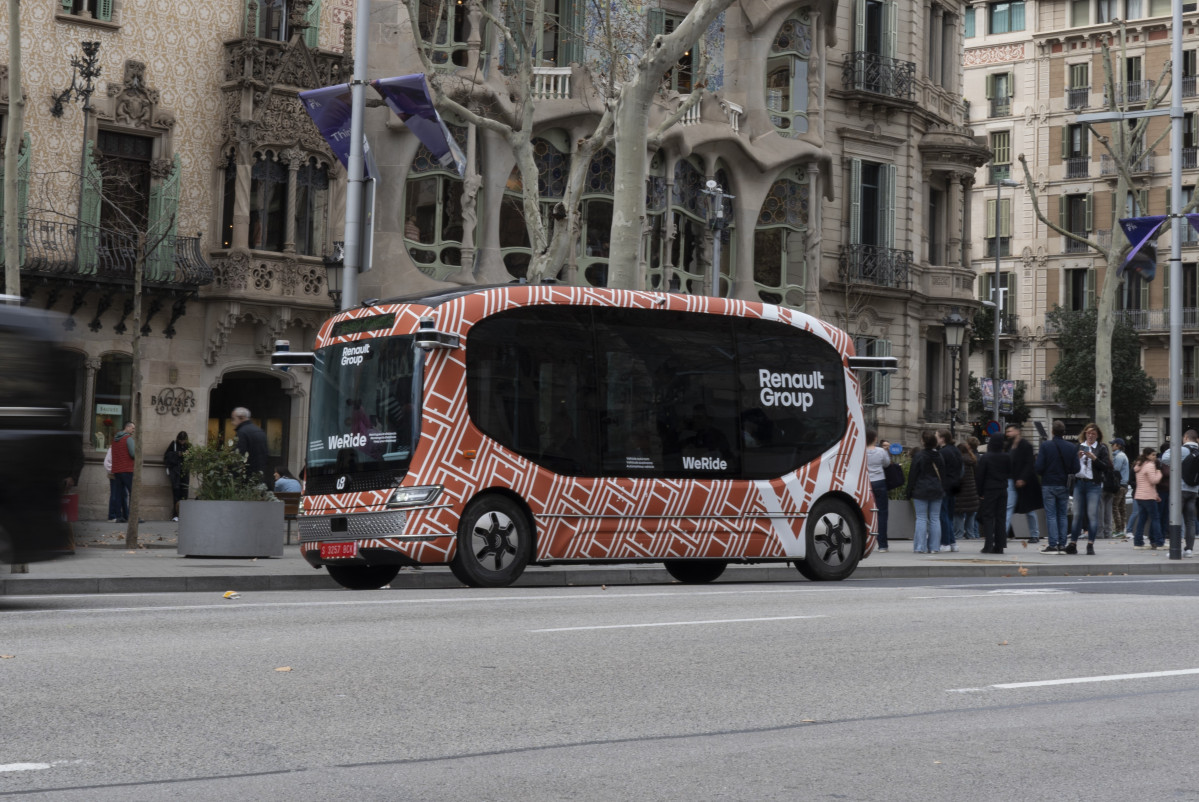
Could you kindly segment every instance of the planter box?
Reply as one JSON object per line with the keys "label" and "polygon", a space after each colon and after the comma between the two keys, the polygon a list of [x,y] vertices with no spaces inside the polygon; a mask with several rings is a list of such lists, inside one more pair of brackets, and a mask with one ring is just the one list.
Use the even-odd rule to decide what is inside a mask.
{"label": "planter box", "polygon": [[915,527],[915,517],[913,503],[909,500],[888,500],[888,541],[896,539],[903,539],[912,540]]}
{"label": "planter box", "polygon": [[208,501],[186,500],[180,502],[180,508],[177,551],[182,556],[227,557],[282,557],[284,544],[284,504],[270,501]]}

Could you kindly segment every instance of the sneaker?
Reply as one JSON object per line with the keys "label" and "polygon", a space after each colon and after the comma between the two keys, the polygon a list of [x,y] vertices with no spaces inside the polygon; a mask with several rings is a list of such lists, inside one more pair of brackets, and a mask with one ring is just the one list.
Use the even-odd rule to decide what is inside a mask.
{"label": "sneaker", "polygon": [[1030,545],[1034,545],[1039,543],[1039,538],[1029,538],[1027,542]]}
{"label": "sneaker", "polygon": [[1148,546],[1144,545],[1136,545],[1134,544],[1132,548],[1135,550],[1145,550],[1149,548]]}
{"label": "sneaker", "polygon": [[1183,552],[1183,556],[1184,558],[1188,558],[1193,557],[1193,553],[1191,549],[1185,549]]}
{"label": "sneaker", "polygon": [[959,552],[959,548],[957,544],[956,543],[949,545],[949,551],[952,552]]}
{"label": "sneaker", "polygon": [[1059,552],[1059,547],[1055,545],[1047,545],[1040,549],[1040,553],[1047,554],[1055,554]]}
{"label": "sneaker", "polygon": [[[178,522],[179,520],[178,516],[175,516],[171,518],[172,522]],[[882,550],[885,551],[885,549]]]}
{"label": "sneaker", "polygon": [[1072,541],[1065,546],[1063,553],[1072,555],[1077,553],[1077,543]]}
{"label": "sneaker", "polygon": [[[888,552],[888,548],[886,547],[882,547],[877,550],[880,553],[886,553]],[[173,520],[178,520],[177,518]]]}
{"label": "sneaker", "polygon": [[1090,543],[1087,543],[1086,554],[1094,557],[1095,553],[1094,545]]}
{"label": "sneaker", "polygon": [[115,518],[110,518],[109,517],[108,522],[112,523],[116,523],[120,522],[121,519],[117,518],[113,517]]}

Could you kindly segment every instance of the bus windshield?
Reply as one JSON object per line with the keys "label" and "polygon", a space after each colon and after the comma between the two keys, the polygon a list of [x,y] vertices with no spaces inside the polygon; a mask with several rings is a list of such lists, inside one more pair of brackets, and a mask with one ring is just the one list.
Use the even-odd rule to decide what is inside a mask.
{"label": "bus windshield", "polygon": [[317,351],[314,366],[307,466],[308,477],[384,471],[403,473],[408,468],[418,428],[418,395],[414,380],[415,352],[412,336],[396,336],[336,344]]}

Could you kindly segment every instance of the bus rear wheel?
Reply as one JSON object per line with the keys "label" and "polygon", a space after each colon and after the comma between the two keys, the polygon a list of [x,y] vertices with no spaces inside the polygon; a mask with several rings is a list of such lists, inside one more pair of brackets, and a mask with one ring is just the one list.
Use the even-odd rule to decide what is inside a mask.
{"label": "bus rear wheel", "polygon": [[505,587],[511,585],[521,574],[531,559],[533,548],[533,532],[529,519],[515,502],[501,495],[488,495],[477,499],[468,505],[461,519],[458,533],[456,554],[449,566],[454,576],[469,587]]}
{"label": "bus rear wheel", "polygon": [[700,584],[715,581],[725,570],[727,566],[727,561],[721,560],[691,559],[693,560],[666,560],[663,564],[666,571],[676,580],[685,584]]}
{"label": "bus rear wheel", "polygon": [[837,581],[845,579],[854,572],[864,550],[865,538],[862,524],[848,503],[838,499],[828,499],[818,503],[805,521],[806,554],[802,560],[796,561],[795,566],[801,575],[812,581]]}
{"label": "bus rear wheel", "polygon": [[376,589],[386,586],[399,574],[400,566],[348,566],[326,565],[330,576],[342,587],[353,590],[365,590]]}

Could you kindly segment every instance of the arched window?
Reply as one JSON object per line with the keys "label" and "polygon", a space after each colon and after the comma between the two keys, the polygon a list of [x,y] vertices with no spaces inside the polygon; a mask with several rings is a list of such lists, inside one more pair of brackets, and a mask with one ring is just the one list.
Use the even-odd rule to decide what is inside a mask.
{"label": "arched window", "polygon": [[[514,167],[509,177],[500,215],[500,242],[502,257],[509,274],[516,278],[526,278],[531,252],[524,212],[523,185],[518,169]],[[543,219],[551,220],[550,210],[564,197],[570,166],[569,148],[564,131],[555,130],[544,133],[533,140],[534,160],[538,170],[538,191]],[[552,230],[547,232],[547,236],[552,236]]]}
{"label": "arched window", "polygon": [[698,294],[704,292],[704,250],[706,231],[706,199],[702,192],[706,183],[699,161],[692,158],[678,161],[675,166],[670,212],[674,228],[669,261],[674,268],[670,286],[674,289],[677,278],[677,288],[684,292]]}
{"label": "arched window", "polygon": [[582,246],[578,261],[582,281],[591,286],[606,287],[608,283],[608,262],[613,210],[615,155],[611,149],[604,149],[592,158],[582,193],[582,222],[580,234]]}
{"label": "arched window", "polygon": [[677,285],[671,288],[669,279],[664,283],[663,275],[665,263],[664,254],[666,233],[667,187],[665,176],[665,157],[660,151],[652,157],[647,184],[646,209],[649,220],[649,240],[647,258],[647,289],[662,291],[676,291]]}
{"label": "arched window", "polygon": [[800,308],[804,306],[805,272],[805,259],[804,246],[809,211],[810,195],[806,174],[793,167],[774,182],[760,210],[754,237],[754,280],[759,296],[763,301]]}
{"label": "arched window", "polygon": [[772,45],[766,68],[766,104],[769,109],[772,123],[781,136],[796,137],[808,131],[808,71],[812,48],[812,27],[809,13],[805,11],[789,18],[784,22]]}
{"label": "arched window", "polygon": [[462,0],[419,0],[419,27],[422,38],[433,49],[431,60],[436,65],[465,66],[467,57],[466,42],[467,6]]}
{"label": "arched window", "polygon": [[267,150],[255,154],[255,159],[251,172],[251,189],[249,246],[253,249],[282,252],[285,240],[288,169],[279,162],[276,153]]}
{"label": "arched window", "polygon": [[132,418],[132,357],[126,354],[110,353],[101,357],[101,362],[96,381],[93,427],[93,445],[97,451],[105,451],[111,445],[113,438]]}
{"label": "arched window", "polygon": [[[443,279],[460,268],[463,231],[462,202],[463,182],[457,173],[442,166],[423,144],[417,152],[409,172],[405,191],[404,238],[410,256],[421,271],[434,278]],[[461,147],[465,145],[466,129],[456,126],[448,126]]]}
{"label": "arched window", "polygon": [[314,158],[310,158],[297,172],[297,185],[295,214],[295,249],[298,254],[312,256],[321,256],[325,250],[326,228],[329,202],[329,184],[326,164],[320,163]]}
{"label": "arched window", "polygon": [[231,149],[226,158],[223,182],[222,201],[222,214],[220,234],[221,248],[228,249],[232,247],[233,239],[233,215],[236,202],[237,168],[235,150]]}

